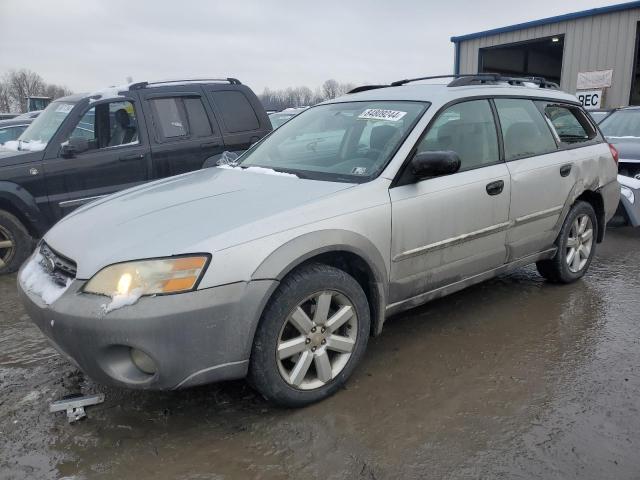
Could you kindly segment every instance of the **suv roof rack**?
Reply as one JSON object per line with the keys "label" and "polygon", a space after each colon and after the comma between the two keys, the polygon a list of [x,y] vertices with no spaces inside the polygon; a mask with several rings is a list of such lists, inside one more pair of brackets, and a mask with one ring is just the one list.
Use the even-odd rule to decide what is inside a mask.
{"label": "suv roof rack", "polygon": [[235,78],[229,77],[227,78],[205,78],[193,79],[171,80],[151,82],[143,81],[134,83],[129,86],[129,90],[133,90],[145,88],[150,85],[169,84],[173,84],[193,82],[227,82],[232,85],[240,85],[241,81]]}
{"label": "suv roof rack", "polygon": [[546,88],[559,89],[558,83],[548,81],[544,77],[534,76],[527,77],[507,76],[497,73],[478,73],[476,74],[458,74],[429,76],[395,81],[390,84],[392,86],[399,86],[416,81],[451,78],[454,79],[446,86],[451,87],[474,85],[493,85],[501,83],[507,83],[510,85],[522,86],[526,83],[532,83],[536,84],[541,88]]}

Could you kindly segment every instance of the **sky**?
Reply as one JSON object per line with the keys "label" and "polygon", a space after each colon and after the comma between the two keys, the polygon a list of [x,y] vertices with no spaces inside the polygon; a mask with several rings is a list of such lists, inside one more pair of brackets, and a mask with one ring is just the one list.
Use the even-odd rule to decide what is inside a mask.
{"label": "sky", "polygon": [[128,76],[135,81],[211,77],[236,77],[260,94],[265,87],[278,88],[304,85],[314,88],[329,78],[356,84],[385,83],[402,78],[453,73],[453,48],[449,37],[621,2],[590,0],[540,0],[524,2],[516,0],[394,0],[297,0],[183,0],[179,1],[149,0],[0,0],[0,76],[12,69],[27,68],[40,74],[47,82],[61,84],[79,92],[125,83]]}

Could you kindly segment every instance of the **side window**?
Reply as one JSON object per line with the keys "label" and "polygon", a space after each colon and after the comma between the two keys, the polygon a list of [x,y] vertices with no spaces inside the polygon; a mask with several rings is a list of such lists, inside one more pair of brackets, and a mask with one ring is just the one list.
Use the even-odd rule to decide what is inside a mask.
{"label": "side window", "polygon": [[188,97],[183,99],[188,119],[188,124],[191,135],[198,137],[212,136],[212,130],[210,122],[201,99],[200,97]]}
{"label": "side window", "polygon": [[213,134],[210,122],[200,96],[192,97],[173,97],[152,99],[151,103],[153,106],[155,121],[159,129],[161,136],[167,139],[178,139],[181,137],[205,137]]}
{"label": "side window", "polygon": [[87,149],[95,149],[135,144],[139,143],[136,113],[133,105],[129,100],[99,104],[86,111],[70,135],[68,140],[86,140]]}
{"label": "side window", "polygon": [[461,171],[494,164],[500,161],[497,132],[492,111],[488,100],[475,100],[456,104],[443,111],[432,125],[426,136],[421,140],[417,148],[417,152],[434,151],[455,151],[461,159]]}
{"label": "side window", "polygon": [[579,109],[572,107],[556,105],[547,105],[545,108],[545,115],[550,121],[558,137],[561,142],[571,144],[585,142],[594,138],[597,134],[594,128],[590,124]]}
{"label": "side window", "polygon": [[26,126],[8,126],[0,129],[0,145],[1,145],[8,141],[15,140],[19,137],[26,128]]}
{"label": "side window", "polygon": [[549,126],[533,101],[521,99],[495,99],[495,103],[498,113],[504,141],[505,159],[508,161],[531,156],[544,154],[556,151],[557,147]]}
{"label": "side window", "polygon": [[159,98],[151,100],[155,113],[155,119],[160,130],[161,135],[165,138],[183,137],[187,136],[186,121],[185,114],[182,108],[182,102],[180,98]]}
{"label": "side window", "polygon": [[255,130],[259,129],[259,121],[251,105],[245,95],[241,91],[226,90],[224,91],[213,91],[212,95],[215,103],[221,112],[223,121],[229,133],[236,133]]}

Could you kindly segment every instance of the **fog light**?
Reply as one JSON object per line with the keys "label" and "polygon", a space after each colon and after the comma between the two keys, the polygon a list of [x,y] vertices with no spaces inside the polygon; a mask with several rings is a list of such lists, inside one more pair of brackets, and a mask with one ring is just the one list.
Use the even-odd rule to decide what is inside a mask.
{"label": "fog light", "polygon": [[156,368],[155,363],[151,357],[142,351],[131,347],[130,353],[131,359],[135,366],[143,372],[152,375],[156,373]]}

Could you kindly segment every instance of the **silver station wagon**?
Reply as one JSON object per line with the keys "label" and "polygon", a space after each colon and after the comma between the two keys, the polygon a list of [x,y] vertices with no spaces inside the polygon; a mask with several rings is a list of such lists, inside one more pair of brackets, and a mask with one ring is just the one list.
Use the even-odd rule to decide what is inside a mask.
{"label": "silver station wagon", "polygon": [[380,334],[386,317],[531,263],[550,282],[571,283],[585,274],[618,204],[617,155],[576,99],[540,78],[519,79],[487,74],[454,77],[438,84],[418,79],[361,87],[343,97],[309,108],[260,141],[235,161],[140,186],[91,203],[68,215],[47,233],[18,275],[19,291],[31,317],[58,350],[96,381],[119,386],[148,389],[177,389],[210,382],[246,377],[265,398],[284,406],[301,406],[327,397],[342,386],[363,357],[369,336]]}

